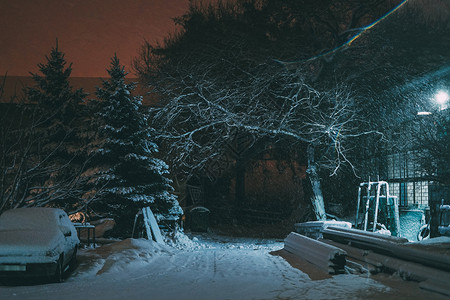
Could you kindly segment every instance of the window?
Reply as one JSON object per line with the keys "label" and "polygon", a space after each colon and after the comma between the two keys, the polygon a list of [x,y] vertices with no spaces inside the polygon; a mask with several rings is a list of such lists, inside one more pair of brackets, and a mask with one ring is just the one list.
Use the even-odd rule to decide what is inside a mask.
{"label": "window", "polygon": [[428,191],[429,181],[423,180],[424,173],[417,162],[417,154],[413,151],[408,151],[408,152],[392,154],[387,157],[387,174],[390,187],[390,193],[398,197],[400,206],[409,206],[413,205],[418,206],[428,206]]}

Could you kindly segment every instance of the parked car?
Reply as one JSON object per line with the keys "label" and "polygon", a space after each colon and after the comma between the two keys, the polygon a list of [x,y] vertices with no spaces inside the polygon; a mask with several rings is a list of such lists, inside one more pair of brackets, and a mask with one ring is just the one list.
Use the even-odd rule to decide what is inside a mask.
{"label": "parked car", "polygon": [[4,278],[25,277],[44,277],[49,278],[56,282],[62,282],[64,273],[68,268],[75,268],[77,249],[80,242],[75,228],[71,222],[68,216],[63,210],[54,208],[20,208],[9,210],[0,215],[0,277]]}

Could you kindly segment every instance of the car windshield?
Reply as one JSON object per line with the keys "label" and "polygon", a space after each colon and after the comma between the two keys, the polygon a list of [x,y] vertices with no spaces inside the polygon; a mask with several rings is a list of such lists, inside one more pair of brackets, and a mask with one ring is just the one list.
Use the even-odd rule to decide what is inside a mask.
{"label": "car windshield", "polygon": [[38,230],[55,228],[56,222],[55,223],[56,217],[54,210],[38,209],[31,209],[19,209],[7,211],[0,215],[0,230],[21,230],[19,229]]}

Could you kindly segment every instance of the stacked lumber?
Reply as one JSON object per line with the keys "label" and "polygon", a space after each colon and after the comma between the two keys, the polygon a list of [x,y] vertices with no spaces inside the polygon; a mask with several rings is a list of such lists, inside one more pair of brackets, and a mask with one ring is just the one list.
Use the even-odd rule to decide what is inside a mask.
{"label": "stacked lumber", "polygon": [[342,227],[346,228],[351,229],[352,225],[350,222],[338,221],[331,220],[329,221],[312,221],[294,224],[295,232],[308,237],[316,239],[322,237],[322,230],[330,226],[337,227]]}
{"label": "stacked lumber", "polygon": [[405,243],[399,238],[373,233],[350,229],[337,228],[333,227],[327,227],[322,233],[324,238],[346,244],[350,244],[359,248],[371,250],[375,252],[404,260],[418,263],[428,267],[435,268],[448,272],[450,272],[450,257],[441,254],[433,253],[427,251],[406,247],[401,244]]}
{"label": "stacked lumber", "polygon": [[346,260],[347,266],[346,270],[353,274],[357,272],[362,273],[367,273],[374,274],[379,273],[383,271],[383,264],[380,262],[368,256],[373,251],[357,248],[346,244],[342,244],[331,240],[321,239],[318,240],[322,242],[339,248],[344,250],[347,254]]}
{"label": "stacked lumber", "polygon": [[341,274],[345,272],[346,256],[346,251],[336,247],[299,234],[294,232],[292,232],[286,237],[284,249],[289,252],[311,263],[329,274]]}
{"label": "stacked lumber", "polygon": [[399,244],[409,243],[408,239],[405,238],[388,235],[375,232],[365,231],[357,229],[350,228],[346,228],[339,226],[328,226],[331,230],[336,231],[338,231],[346,233],[350,233],[368,237],[371,237],[376,239],[380,239],[391,242]]}
{"label": "stacked lumber", "polygon": [[420,282],[419,287],[423,289],[450,296],[450,258],[446,255],[434,253],[427,251],[406,247],[403,239],[350,229],[335,228],[329,227],[322,232],[324,237],[321,242],[343,249],[347,254],[348,266],[363,273],[368,272],[373,273],[382,272],[396,273],[400,275],[403,279],[416,281]]}

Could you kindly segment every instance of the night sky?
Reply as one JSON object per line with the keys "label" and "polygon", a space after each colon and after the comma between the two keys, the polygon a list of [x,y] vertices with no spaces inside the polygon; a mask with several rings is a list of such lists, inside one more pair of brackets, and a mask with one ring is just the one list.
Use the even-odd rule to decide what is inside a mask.
{"label": "night sky", "polygon": [[104,77],[111,58],[116,52],[122,63],[126,65],[128,72],[131,59],[135,57],[140,46],[145,39],[150,42],[161,41],[169,32],[173,32],[175,28],[172,18],[182,15],[188,9],[188,0],[32,0],[0,0],[0,74],[4,75],[7,71],[8,76],[28,76],[30,72],[38,72],[37,64],[45,61],[44,56],[48,54],[58,38],[60,50],[66,54],[66,60],[73,63],[72,77]]}

